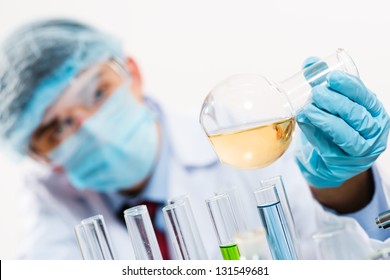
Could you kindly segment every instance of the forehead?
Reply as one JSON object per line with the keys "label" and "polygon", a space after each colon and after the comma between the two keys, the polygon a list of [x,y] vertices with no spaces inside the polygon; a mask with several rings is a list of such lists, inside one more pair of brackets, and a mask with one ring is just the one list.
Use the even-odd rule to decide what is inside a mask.
{"label": "forehead", "polygon": [[56,101],[47,109],[44,117],[41,124],[45,124],[52,120],[55,114],[62,109],[73,105],[78,103],[84,97],[89,94],[93,94],[96,89],[99,85],[102,80],[111,81],[115,81],[119,79],[123,76],[123,70],[118,63],[112,61],[108,61],[100,64],[95,65],[86,69],[78,74],[70,83],[64,91]]}

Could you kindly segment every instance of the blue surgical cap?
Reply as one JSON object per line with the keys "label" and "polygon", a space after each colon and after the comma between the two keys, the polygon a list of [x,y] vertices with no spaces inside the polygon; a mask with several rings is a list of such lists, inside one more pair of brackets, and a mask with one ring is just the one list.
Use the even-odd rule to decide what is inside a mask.
{"label": "blue surgical cap", "polygon": [[0,47],[0,136],[8,142],[16,152],[24,154],[33,132],[40,124],[47,108],[56,100],[78,73],[92,65],[112,58],[123,60],[124,56],[120,43],[113,38],[89,26],[70,20],[48,20],[29,24],[13,32],[3,43]]}

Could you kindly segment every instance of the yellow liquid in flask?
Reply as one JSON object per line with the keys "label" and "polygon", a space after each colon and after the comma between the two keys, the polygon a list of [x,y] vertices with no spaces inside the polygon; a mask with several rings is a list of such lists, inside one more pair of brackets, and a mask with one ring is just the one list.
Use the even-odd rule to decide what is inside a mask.
{"label": "yellow liquid in flask", "polygon": [[220,133],[209,136],[209,138],[221,162],[231,165],[237,168],[248,169],[262,168],[272,163],[282,156],[289,146],[295,126],[295,118],[289,118],[269,124],[244,129],[240,129],[224,133]]}

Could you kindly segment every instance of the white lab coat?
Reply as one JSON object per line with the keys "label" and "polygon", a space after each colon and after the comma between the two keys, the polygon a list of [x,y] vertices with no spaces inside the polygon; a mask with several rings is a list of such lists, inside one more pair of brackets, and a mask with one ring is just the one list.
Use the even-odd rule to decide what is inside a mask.
{"label": "white lab coat", "polygon": [[[259,186],[259,180],[281,175],[284,181],[297,229],[301,248],[305,259],[312,259],[316,258],[314,241],[311,237],[316,230],[316,218],[322,216],[317,214],[320,208],[311,195],[306,183],[294,161],[292,147],[275,163],[268,167],[261,170],[247,171],[238,170],[216,163],[217,159],[207,139],[201,130],[197,120],[177,116],[173,117],[167,116],[166,121],[174,153],[170,160],[170,164],[168,180],[168,197],[176,197],[182,194],[186,194],[190,196],[193,208],[204,244],[209,258],[216,259],[220,258],[218,243],[205,204],[205,199],[229,185],[236,184],[241,190],[242,198],[245,202],[243,206],[251,227],[256,227],[261,224],[256,209],[252,190]],[[103,214],[113,245],[117,259],[130,259],[134,257],[126,229],[111,210],[101,194],[89,190],[80,192],[70,185],[65,175],[53,173],[28,161],[25,168],[27,171],[25,189],[23,193],[23,199],[27,237],[21,248],[19,257],[27,259],[80,259],[81,255],[76,240],[73,227],[83,219],[98,214]],[[354,220],[348,218],[344,218],[356,225],[358,234],[367,244],[371,244],[365,234]],[[376,248],[382,246],[381,242],[374,241]]]}

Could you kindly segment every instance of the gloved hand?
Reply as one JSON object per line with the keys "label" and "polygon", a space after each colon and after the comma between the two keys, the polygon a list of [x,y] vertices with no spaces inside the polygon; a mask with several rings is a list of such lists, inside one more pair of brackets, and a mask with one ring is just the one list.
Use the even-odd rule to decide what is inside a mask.
{"label": "gloved hand", "polygon": [[[310,185],[318,188],[337,187],[352,177],[370,168],[377,158],[386,148],[390,125],[388,115],[383,106],[374,93],[367,89],[359,78],[340,71],[333,71],[328,74],[326,84],[315,86],[312,90],[312,103],[306,105],[300,113],[296,116],[296,120],[303,133],[296,154],[296,159],[302,173]],[[306,67],[317,60],[310,57],[306,62]]]}

